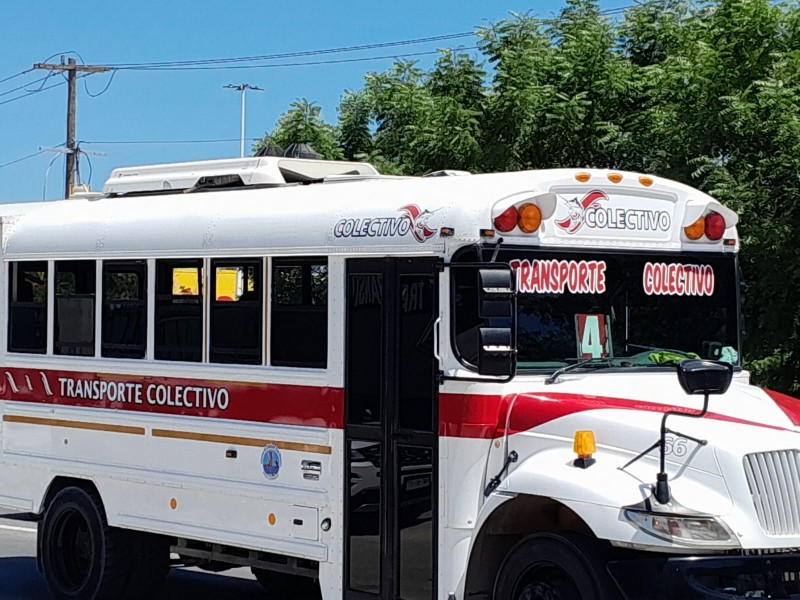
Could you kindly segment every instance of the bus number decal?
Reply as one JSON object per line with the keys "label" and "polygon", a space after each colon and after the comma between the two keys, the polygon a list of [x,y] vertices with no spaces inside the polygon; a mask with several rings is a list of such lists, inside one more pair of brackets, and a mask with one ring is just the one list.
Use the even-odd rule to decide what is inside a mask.
{"label": "bus number decal", "polygon": [[603,358],[608,356],[608,339],[606,325],[606,316],[603,314],[576,314],[576,323],[579,357],[583,359],[596,358]]}

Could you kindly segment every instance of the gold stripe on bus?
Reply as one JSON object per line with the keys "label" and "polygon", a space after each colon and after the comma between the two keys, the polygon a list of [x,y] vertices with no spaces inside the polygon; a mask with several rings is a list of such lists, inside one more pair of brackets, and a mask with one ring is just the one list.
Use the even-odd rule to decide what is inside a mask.
{"label": "gold stripe on bus", "polygon": [[275,441],[266,439],[205,433],[159,429],[152,429],[152,437],[179,439],[245,446],[258,447],[263,447],[269,444],[273,444],[280,449],[321,454],[331,454],[333,449],[329,446],[281,441]]}
{"label": "gold stripe on bus", "polygon": [[138,435],[144,435],[145,431],[144,427],[127,426],[104,423],[90,422],[38,417],[15,415],[3,415],[4,422],[69,428],[87,430],[129,434]]}

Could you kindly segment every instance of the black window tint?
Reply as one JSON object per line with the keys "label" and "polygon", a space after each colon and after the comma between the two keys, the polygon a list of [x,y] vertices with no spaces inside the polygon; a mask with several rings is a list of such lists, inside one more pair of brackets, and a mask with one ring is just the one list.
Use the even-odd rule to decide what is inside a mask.
{"label": "black window tint", "polygon": [[8,334],[8,350],[12,352],[20,352],[45,354],[47,344],[47,263],[43,260],[33,262],[10,262],[9,273],[9,311]]}
{"label": "black window tint", "polygon": [[325,368],[327,356],[327,306],[328,272],[327,259],[323,258],[273,259],[272,268],[272,289],[270,331],[271,365]]}
{"label": "black window tint", "polygon": [[147,267],[144,261],[108,261],[103,263],[102,347],[101,352],[103,357],[116,358],[144,358],[146,345],[147,313]]}
{"label": "black window tint", "polygon": [[54,354],[71,355],[94,356],[95,336],[95,309],[96,265],[94,261],[57,261],[55,265],[55,313]]}
{"label": "black window tint", "polygon": [[203,271],[202,260],[160,260],[156,262],[155,348],[155,358],[162,360],[187,361],[200,362],[202,358],[203,326]]}
{"label": "black window tint", "polygon": [[210,362],[245,364],[262,364],[262,332],[263,312],[262,289],[262,263],[260,259],[228,259],[212,261],[212,296],[210,325],[211,333]]}

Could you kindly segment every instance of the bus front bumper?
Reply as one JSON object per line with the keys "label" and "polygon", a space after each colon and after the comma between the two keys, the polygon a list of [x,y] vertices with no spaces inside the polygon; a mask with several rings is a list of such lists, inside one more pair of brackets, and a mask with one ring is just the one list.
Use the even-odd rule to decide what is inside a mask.
{"label": "bus front bumper", "polygon": [[728,600],[739,598],[768,598],[790,600],[800,600],[800,551],[791,553],[756,555],[681,557],[666,557],[612,561],[608,563],[608,571],[619,587],[625,600]]}

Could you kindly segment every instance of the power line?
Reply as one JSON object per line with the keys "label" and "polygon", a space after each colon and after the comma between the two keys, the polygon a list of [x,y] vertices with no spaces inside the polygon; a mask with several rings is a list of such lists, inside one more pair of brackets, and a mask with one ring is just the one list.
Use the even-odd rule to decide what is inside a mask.
{"label": "power line", "polygon": [[4,83],[11,80],[15,78],[26,74],[32,71],[34,69],[27,69],[25,70],[10,76],[0,79],[0,84]]}
{"label": "power line", "polygon": [[[215,70],[284,68],[337,64],[354,63],[390,59],[405,58],[438,54],[441,50],[437,50],[409,53],[405,53],[366,57],[328,60],[250,65],[206,65],[190,66],[133,68],[125,70],[153,71],[192,71]],[[478,49],[478,46],[448,48],[453,51],[462,51]]]}
{"label": "power line", "polygon": [[14,160],[0,165],[0,169],[10,166],[29,159],[35,157],[44,153],[43,149],[38,151],[34,153]]}
{"label": "power line", "polygon": [[132,69],[141,69],[208,65],[227,64],[241,62],[250,62],[331,54],[345,53],[398,46],[411,45],[456,39],[474,36],[474,32],[462,32],[458,33],[396,41],[325,49],[253,56],[190,60],[132,63],[112,63],[107,66],[114,68],[127,70]]}
{"label": "power line", "polygon": [[[79,144],[84,145],[150,145],[173,144],[198,144],[221,143],[227,143],[240,141],[240,138],[226,138],[224,139],[205,139],[183,140],[110,140],[88,141],[80,141]],[[256,141],[262,138],[244,138],[248,141]]]}
{"label": "power line", "polygon": [[19,96],[0,102],[0,106],[19,100],[23,99],[44,91],[58,87],[68,82],[64,81],[60,81],[51,85],[42,87]]}
{"label": "power line", "polygon": [[6,96],[18,91],[24,90],[30,93],[34,91],[27,88],[37,83],[43,82],[47,80],[52,74],[48,74],[48,75],[22,85],[11,89],[4,92],[0,93],[0,97]]}

